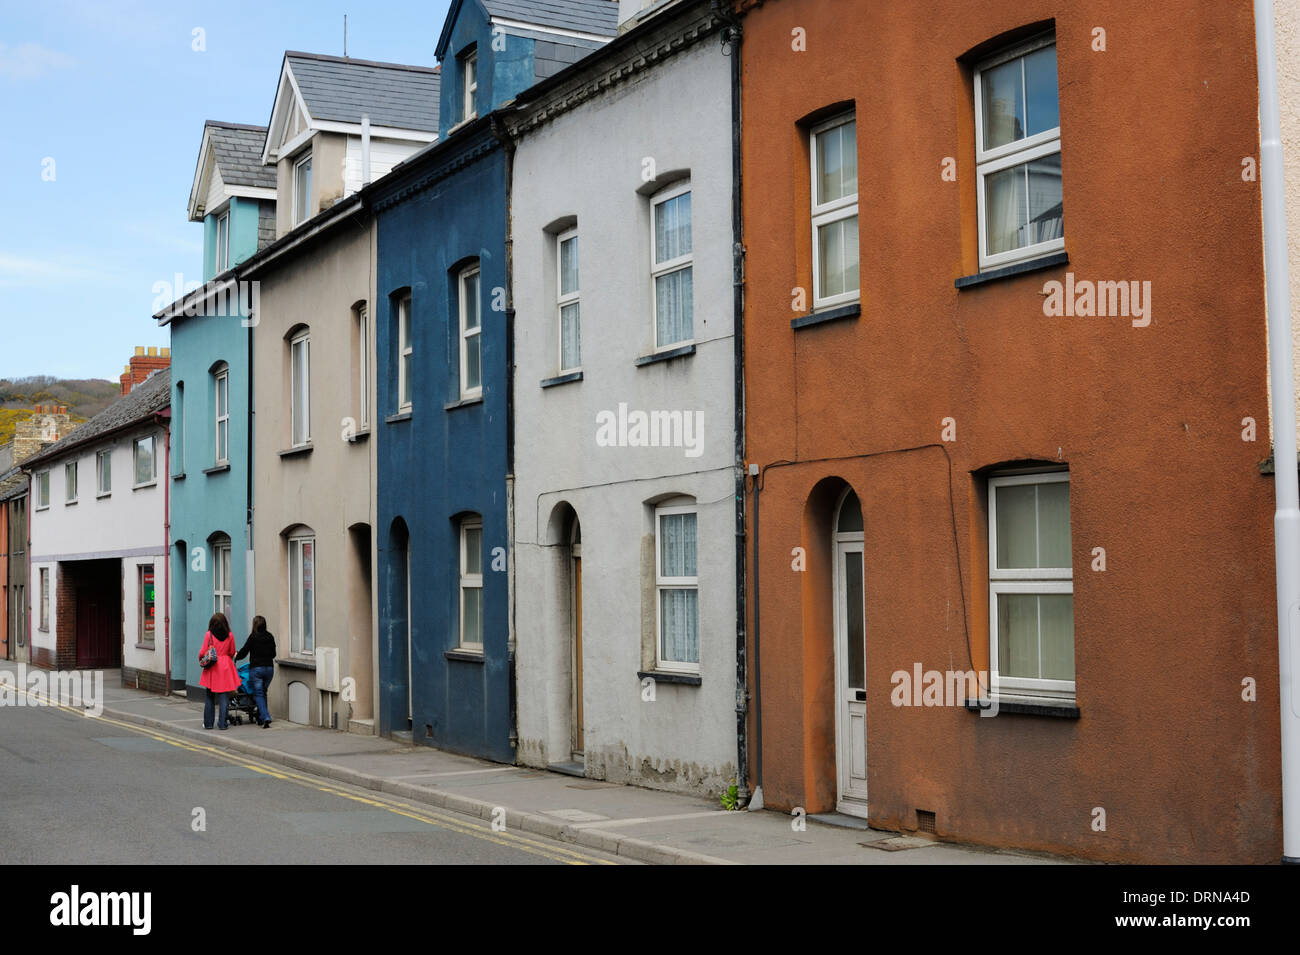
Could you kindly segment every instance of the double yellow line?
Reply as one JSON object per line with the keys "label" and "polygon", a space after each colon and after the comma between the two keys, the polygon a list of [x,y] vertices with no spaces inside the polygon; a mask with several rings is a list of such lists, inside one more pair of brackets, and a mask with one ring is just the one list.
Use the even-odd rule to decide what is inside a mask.
{"label": "double yellow line", "polygon": [[147,729],[122,721],[44,700],[24,688],[27,695],[51,707],[127,730],[193,753],[209,756],[263,775],[379,809],[433,826],[569,865],[613,865],[617,863],[579,851],[573,850],[530,836],[508,831],[498,832],[487,825],[470,821],[465,817],[384,798],[371,798],[357,795],[333,786],[324,785],[313,778],[287,769],[273,769],[250,758],[234,756],[216,747],[189,741],[159,730]]}

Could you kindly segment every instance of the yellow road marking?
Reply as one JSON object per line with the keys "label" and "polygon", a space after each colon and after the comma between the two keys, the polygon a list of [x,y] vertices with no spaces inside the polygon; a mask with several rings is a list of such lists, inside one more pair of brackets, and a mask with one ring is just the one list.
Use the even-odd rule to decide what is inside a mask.
{"label": "yellow road marking", "polygon": [[565,848],[509,831],[499,832],[485,825],[435,809],[419,808],[394,800],[366,798],[318,783],[310,777],[290,770],[274,770],[250,761],[252,757],[238,757],[212,746],[174,737],[164,731],[147,728],[46,700],[26,688],[22,688],[25,694],[49,707],[122,728],[187,751],[216,758],[264,775],[377,808],[427,824],[570,865],[614,865],[618,863],[581,852]]}

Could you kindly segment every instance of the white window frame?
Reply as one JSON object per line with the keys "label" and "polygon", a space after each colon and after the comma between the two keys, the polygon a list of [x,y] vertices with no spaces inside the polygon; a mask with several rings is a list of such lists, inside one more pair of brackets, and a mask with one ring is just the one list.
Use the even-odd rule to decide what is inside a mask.
{"label": "white window frame", "polygon": [[[563,290],[563,248],[566,242],[578,240],[578,231],[576,227],[559,234],[556,239],[556,283],[557,309],[556,316],[558,336],[557,349],[559,374],[576,373],[582,369],[581,350],[581,306],[580,302],[581,276],[581,261],[579,257],[578,287],[567,294]],[[578,305],[579,352],[577,365],[566,366],[564,359],[563,309]],[[580,243],[577,247],[580,253]]]}
{"label": "white window frame", "polygon": [[1042,257],[1064,249],[1064,236],[1014,250],[992,254],[987,253],[986,193],[985,182],[988,175],[1046,156],[1060,153],[1059,98],[1059,66],[1058,71],[1058,127],[988,150],[984,148],[984,122],[982,74],[986,71],[1044,48],[1057,45],[1055,31],[1050,31],[1010,47],[980,62],[974,72],[975,134],[979,264],[981,270],[989,270]]}
{"label": "white window frame", "polygon": [[79,471],[78,462],[74,460],[65,464],[65,504],[75,504],[78,500],[78,475]]}
{"label": "white window frame", "polygon": [[50,615],[49,611],[50,599],[50,567],[41,567],[38,572],[39,584],[39,624],[38,629],[43,632],[49,632],[50,626]]}
{"label": "white window frame", "polygon": [[[215,439],[214,460],[217,465],[225,465],[229,463],[229,367],[223,367],[214,374],[214,435]],[[225,414],[222,413],[222,391],[224,385],[225,391]]]}
{"label": "white window frame", "polygon": [[[814,126],[809,133],[810,153],[810,190],[812,237],[812,256],[813,312],[861,301],[860,269],[858,289],[830,296],[822,296],[820,285],[820,251],[819,232],[822,227],[859,216],[859,192],[825,203],[818,203],[819,174],[818,136],[835,128],[856,121],[856,111],[848,111]],[[857,138],[855,129],[855,156]],[[860,221],[859,217],[859,243],[860,239]]]}
{"label": "white window frame", "polygon": [[[414,366],[413,359],[413,340],[411,324],[411,307],[412,299],[410,295],[403,295],[398,302],[398,392],[398,413],[406,413],[412,411],[413,403],[414,382],[407,380],[413,377]],[[411,393],[409,401],[405,397],[409,384]],[[408,372],[408,358],[410,367]]]}
{"label": "white window frame", "polygon": [[1002,700],[1020,699],[1028,701],[1074,702],[1076,695],[1076,681],[1033,679],[1018,677],[1002,677],[999,671],[999,648],[998,595],[1007,593],[1020,594],[1073,594],[1073,568],[1034,568],[1002,569],[997,566],[997,530],[996,489],[1000,487],[1032,484],[1069,483],[1070,477],[1068,470],[994,475],[988,478],[988,553],[990,640],[990,668],[992,692]]}
{"label": "white window frame", "polygon": [[46,510],[50,507],[50,481],[48,469],[38,472],[35,476],[33,481],[35,502],[36,502],[35,510],[39,511]]}
{"label": "white window frame", "polygon": [[[460,367],[459,383],[461,399],[481,398],[483,392],[484,368],[481,332],[482,332],[482,280],[480,264],[476,263],[461,270],[458,277],[459,341]],[[480,384],[474,388],[466,388],[468,364],[468,338],[479,337],[479,352]],[[467,315],[468,297],[465,292],[467,280],[473,276],[478,276],[478,292],[474,304],[477,311],[478,325],[473,329],[467,329]]]}
{"label": "white window frame", "polygon": [[[315,596],[318,584],[318,561],[315,534],[297,534],[290,537],[288,543],[288,570],[290,613],[290,652],[297,656],[314,656],[315,649],[316,611]],[[303,627],[308,607],[307,594],[303,581],[305,566],[303,551],[304,544],[310,544],[312,565],[311,571],[312,585],[310,592],[310,617],[313,623],[311,647],[305,646]],[[300,573],[294,574],[294,554],[296,549],[298,553]],[[297,610],[296,628],[294,624],[294,611],[295,605]]]}
{"label": "white window frame", "polygon": [[217,231],[215,255],[215,274],[222,274],[229,266],[229,224],[230,214],[228,209],[218,216],[216,227]]}
{"label": "white window frame", "polygon": [[112,452],[110,448],[96,452],[96,479],[97,497],[101,498],[111,496],[112,490]]}
{"label": "white window frame", "polygon": [[[485,556],[485,538],[483,534],[483,523],[481,517],[468,517],[461,520],[459,527],[459,569],[458,592],[459,610],[458,633],[458,647],[463,650],[483,653],[482,633],[484,604],[482,599],[483,581],[482,566]],[[478,642],[467,640],[465,630],[465,598],[467,590],[478,590],[480,597],[480,610],[479,619],[480,633]],[[480,573],[468,573],[467,568],[467,530],[478,529],[480,538]]]}
{"label": "white window frame", "polygon": [[230,615],[226,608],[227,603],[233,610],[232,563],[232,546],[229,537],[223,537],[212,541],[213,581],[213,612],[221,612]]}
{"label": "white window frame", "polygon": [[[293,216],[293,223],[295,227],[310,218],[309,212],[311,204],[311,199],[312,151],[308,150],[303,156],[294,161],[293,170],[293,198],[292,202]],[[305,190],[300,189],[303,165],[307,166]],[[300,204],[299,192],[305,191]]]}
{"label": "white window frame", "polygon": [[462,108],[462,122],[469,122],[477,117],[477,103],[478,75],[477,71],[478,59],[478,50],[474,48],[463,55],[461,59],[461,79],[463,91]]}
{"label": "white window frame", "polygon": [[659,206],[669,201],[692,191],[691,181],[687,179],[662,190],[651,197],[650,234],[652,339],[655,353],[687,346],[695,343],[694,298],[692,296],[692,333],[689,338],[662,344],[658,341],[657,279],[676,272],[693,268],[694,244],[694,215],[695,209],[693,196],[691,201],[692,233],[691,252],[660,263],[657,259],[656,236],[656,225]]}
{"label": "white window frame", "polygon": [[358,419],[363,430],[369,427],[369,342],[370,341],[368,307],[363,303],[356,308],[358,351],[358,374],[359,396]]}
{"label": "white window frame", "polygon": [[[157,565],[153,564],[138,564],[137,569],[137,589],[138,635],[137,646],[152,647],[156,642],[157,610],[158,605],[157,598],[158,590]],[[154,576],[155,597],[154,602],[154,630],[146,636],[145,619],[146,621],[144,589],[146,572]]]}
{"label": "white window frame", "polygon": [[[311,416],[310,412],[311,382],[311,368],[310,329],[305,329],[293,335],[289,341],[290,387],[290,410],[291,448],[303,447],[311,443]],[[304,350],[304,359],[302,363],[302,381],[298,381],[298,365],[295,360],[295,350],[301,346]],[[299,425],[299,417],[301,417],[301,429]]]}
{"label": "white window frame", "polygon": [[[702,656],[703,647],[699,630],[699,578],[698,574],[699,560],[699,513],[697,504],[655,507],[655,536],[654,540],[655,554],[655,670],[696,674],[700,673],[700,663],[664,660],[663,652],[662,592],[666,590],[695,590],[697,594],[696,638],[698,655]],[[666,577],[662,575],[662,517],[677,514],[694,514],[696,519],[696,557],[697,575],[688,577]]]}
{"label": "white window frame", "polygon": [[[157,443],[155,435],[147,435],[134,439],[132,446],[133,470],[132,478],[133,482],[133,488],[144,488],[156,484],[157,478]],[[150,446],[150,461],[151,475],[146,481],[136,481],[139,471],[139,461],[140,447],[144,442],[148,442]]]}

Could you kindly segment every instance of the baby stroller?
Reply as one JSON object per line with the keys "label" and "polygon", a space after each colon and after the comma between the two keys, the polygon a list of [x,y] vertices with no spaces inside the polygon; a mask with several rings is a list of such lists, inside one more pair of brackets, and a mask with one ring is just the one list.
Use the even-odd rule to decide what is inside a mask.
{"label": "baby stroller", "polygon": [[237,669],[241,682],[239,688],[233,693],[228,705],[228,719],[231,724],[240,725],[247,719],[250,723],[259,723],[259,716],[257,704],[249,686],[249,679],[250,661],[245,661],[237,664]]}

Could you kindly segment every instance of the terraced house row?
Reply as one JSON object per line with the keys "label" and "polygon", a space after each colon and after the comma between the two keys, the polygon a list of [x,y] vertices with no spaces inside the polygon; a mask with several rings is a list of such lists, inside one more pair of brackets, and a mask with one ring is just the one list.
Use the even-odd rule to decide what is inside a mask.
{"label": "terraced house row", "polygon": [[[805,0],[453,0],[431,68],[286,52],[266,125],[205,124],[188,209],[205,230],[204,284],[156,313],[172,335],[168,411],[143,418],[169,514],[150,580],[166,588],[166,655],[128,647],[117,664],[198,693],[198,651],[210,613],[224,609],[238,631],[261,613],[280,642],[272,715],[598,779],[716,796],[735,783],[742,801],[967,841],[1121,861],[1273,862],[1282,846],[1281,756],[1260,189],[1242,165],[1261,151],[1251,4],[1038,0],[886,4]],[[32,620],[42,616],[46,576],[65,574],[56,546],[40,544],[41,495],[33,504]],[[1295,12],[1281,11],[1280,36],[1296,37]]]}

